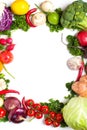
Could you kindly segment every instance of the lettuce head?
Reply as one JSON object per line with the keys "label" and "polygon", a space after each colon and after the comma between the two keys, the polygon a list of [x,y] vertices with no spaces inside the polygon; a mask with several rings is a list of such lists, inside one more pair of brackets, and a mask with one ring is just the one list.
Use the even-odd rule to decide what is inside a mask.
{"label": "lettuce head", "polygon": [[75,97],[71,99],[70,100],[64,107],[63,110],[63,117],[67,125],[75,130],[87,130],[87,98],[83,97]]}

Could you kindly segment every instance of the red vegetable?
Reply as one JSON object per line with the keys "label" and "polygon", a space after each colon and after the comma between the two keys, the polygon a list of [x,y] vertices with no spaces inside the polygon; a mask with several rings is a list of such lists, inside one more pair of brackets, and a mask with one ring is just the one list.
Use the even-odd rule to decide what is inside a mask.
{"label": "red vegetable", "polygon": [[0,91],[0,95],[3,95],[9,93],[14,93],[21,94],[17,91],[15,90],[11,90],[7,89],[9,90],[4,90]]}
{"label": "red vegetable", "polygon": [[78,32],[77,36],[76,36],[79,42],[80,46],[85,47],[87,46],[87,31],[81,31],[79,32]]}
{"label": "red vegetable", "polygon": [[2,118],[6,116],[6,110],[4,108],[0,108],[0,118]]}
{"label": "red vegetable", "polygon": [[32,8],[34,9],[29,10],[26,15],[26,21],[29,25],[31,27],[36,27],[31,21],[30,17],[32,13],[36,12],[37,10],[37,8]]}
{"label": "red vegetable", "polygon": [[9,51],[6,50],[0,53],[0,61],[5,64],[7,64],[11,62],[12,62],[13,58],[13,54]]}
{"label": "red vegetable", "polygon": [[82,64],[80,68],[79,69],[79,70],[76,81],[80,81],[79,80],[82,75],[82,74],[84,67],[84,62],[82,62]]}

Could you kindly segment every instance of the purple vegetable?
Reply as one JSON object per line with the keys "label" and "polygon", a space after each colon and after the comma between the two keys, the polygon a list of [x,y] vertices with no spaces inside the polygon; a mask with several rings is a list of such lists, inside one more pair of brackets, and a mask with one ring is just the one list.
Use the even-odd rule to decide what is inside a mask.
{"label": "purple vegetable", "polygon": [[23,122],[26,118],[27,117],[26,110],[22,108],[15,108],[9,112],[8,117],[9,121],[12,121],[14,123],[19,123]]}
{"label": "purple vegetable", "polygon": [[2,16],[0,16],[0,31],[2,31],[9,30],[12,23],[12,14],[9,8],[7,7],[5,7],[3,11]]}
{"label": "purple vegetable", "polygon": [[4,106],[7,111],[11,111],[13,109],[17,107],[18,108],[22,107],[21,106],[21,103],[18,98],[14,97],[7,97],[4,102]]}

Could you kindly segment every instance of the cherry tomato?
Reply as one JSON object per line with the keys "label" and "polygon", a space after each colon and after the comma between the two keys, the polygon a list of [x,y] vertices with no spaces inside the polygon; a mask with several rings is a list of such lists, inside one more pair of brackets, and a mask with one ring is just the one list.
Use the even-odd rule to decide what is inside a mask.
{"label": "cherry tomato", "polygon": [[51,125],[53,123],[51,119],[50,118],[46,118],[44,122],[45,122],[46,125]]}
{"label": "cherry tomato", "polygon": [[0,108],[0,118],[6,117],[5,116],[6,114],[6,110],[4,108]]}
{"label": "cherry tomato", "polygon": [[28,109],[27,114],[27,115],[31,117],[34,116],[35,112],[33,109]]}
{"label": "cherry tomato", "polygon": [[55,118],[56,114],[55,112],[51,111],[49,114],[50,118],[53,118],[51,119]]}
{"label": "cherry tomato", "polygon": [[63,117],[61,113],[58,113],[56,116],[56,118],[57,122],[61,122],[63,119]]}
{"label": "cherry tomato", "polygon": [[55,127],[57,127],[61,124],[59,122],[55,121],[53,121],[53,126]]}
{"label": "cherry tomato", "polygon": [[34,117],[38,119],[41,119],[43,116],[44,115],[40,112],[35,112]]}
{"label": "cherry tomato", "polygon": [[40,111],[41,109],[41,104],[37,103],[36,102],[33,106],[36,111]]}
{"label": "cherry tomato", "polygon": [[45,105],[41,107],[41,112],[44,114],[48,114],[49,110],[48,106]]}
{"label": "cherry tomato", "polygon": [[7,64],[11,62],[12,62],[13,58],[13,54],[9,51],[6,50],[6,51],[1,52],[0,55],[0,61],[5,64]]}
{"label": "cherry tomato", "polygon": [[34,105],[34,101],[32,99],[28,99],[26,102],[26,105],[29,106],[29,107]]}

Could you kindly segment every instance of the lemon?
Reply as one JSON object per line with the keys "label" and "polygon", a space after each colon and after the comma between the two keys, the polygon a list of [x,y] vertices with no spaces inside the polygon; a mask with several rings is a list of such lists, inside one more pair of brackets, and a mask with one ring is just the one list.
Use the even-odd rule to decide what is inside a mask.
{"label": "lemon", "polygon": [[27,13],[30,7],[30,5],[28,4],[29,3],[24,0],[15,0],[11,5],[11,10],[14,14],[19,15],[23,15]]}

